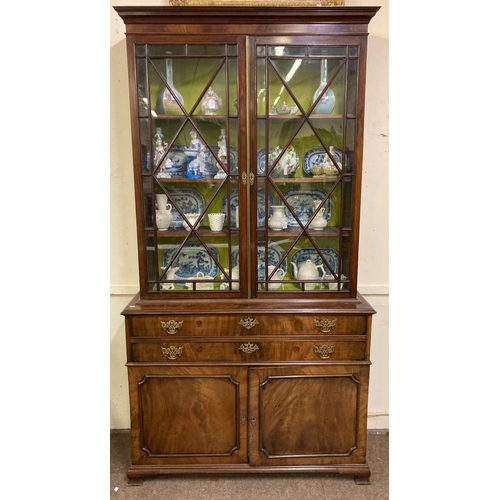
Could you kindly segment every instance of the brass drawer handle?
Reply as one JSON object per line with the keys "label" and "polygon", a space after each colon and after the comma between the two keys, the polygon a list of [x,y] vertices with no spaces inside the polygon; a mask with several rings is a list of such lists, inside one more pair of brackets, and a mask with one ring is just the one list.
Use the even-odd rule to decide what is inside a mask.
{"label": "brass drawer handle", "polygon": [[239,350],[241,350],[245,353],[247,354],[251,354],[258,350],[259,350],[259,348],[257,344],[247,343],[245,344],[241,344],[239,348]]}
{"label": "brass drawer handle", "polygon": [[167,331],[168,334],[172,335],[177,333],[177,330],[181,328],[183,324],[183,320],[178,322],[174,320],[170,320],[168,321],[161,321],[161,325],[163,329],[163,330]]}
{"label": "brass drawer handle", "polygon": [[326,333],[330,332],[330,330],[336,326],[336,319],[331,320],[325,319],[321,320],[315,320],[315,325],[321,332]]}
{"label": "brass drawer handle", "polygon": [[329,347],[325,345],[319,346],[321,347],[315,346],[314,348],[314,352],[322,359],[328,359],[334,351],[334,346]]}
{"label": "brass drawer handle", "polygon": [[183,350],[183,346],[178,347],[178,348],[172,345],[173,346],[167,347],[169,348],[162,347],[162,353],[169,359],[173,360],[180,356],[182,354]]}
{"label": "brass drawer handle", "polygon": [[259,324],[258,320],[254,318],[249,317],[245,319],[241,319],[239,323],[244,327],[247,329],[250,329]]}

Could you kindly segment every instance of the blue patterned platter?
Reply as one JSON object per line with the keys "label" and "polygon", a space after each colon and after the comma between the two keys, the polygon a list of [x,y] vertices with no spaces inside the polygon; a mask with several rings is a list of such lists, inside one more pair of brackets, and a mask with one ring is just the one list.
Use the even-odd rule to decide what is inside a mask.
{"label": "blue patterned platter", "polygon": [[[320,147],[321,148],[314,148],[306,152],[303,159],[303,170],[306,175],[312,176],[311,168],[323,164],[325,157],[329,159],[324,148]],[[333,158],[341,168],[342,160],[342,150],[334,146],[333,151]]]}
{"label": "blue patterned platter", "polygon": [[[295,264],[298,268],[309,259],[316,265],[324,265],[325,273],[330,275],[331,273],[326,264],[327,262],[335,273],[338,274],[338,252],[333,249],[319,249],[323,257],[323,259],[314,248],[303,248],[296,251],[295,253],[291,255],[290,262]],[[320,277],[323,277],[322,271],[318,269]],[[293,265],[292,267],[292,274],[293,272]]]}
{"label": "blue patterned platter", "polygon": [[[167,190],[168,197],[174,201],[177,204],[184,214],[192,213],[196,213],[200,214],[205,208],[205,202],[203,196],[195,190],[187,188],[185,189],[173,189]],[[174,206],[172,204],[172,212],[173,218],[172,225],[174,228],[178,228],[182,227],[184,220]]]}
{"label": "blue patterned platter", "polygon": [[[299,218],[302,224],[306,224],[312,216],[315,210],[315,206],[314,201],[319,200],[323,200],[326,196],[326,192],[318,188],[305,188],[295,187],[288,190],[283,194],[286,200],[292,208],[297,218]],[[289,226],[298,226],[298,223],[295,218],[289,210],[285,207],[285,218]],[[331,215],[331,204],[329,198],[323,206],[325,209],[323,217],[328,220]]]}
{"label": "blue patterned platter", "polygon": [[[179,267],[175,274],[175,279],[186,279],[196,277],[198,272],[203,272],[205,276],[216,277],[217,273],[219,269],[216,263],[219,258],[217,251],[209,245],[207,245],[212,255],[209,254],[203,246],[190,243],[186,243],[181,250],[174,262],[172,267]],[[166,267],[169,265],[171,259],[179,248],[179,245],[172,245],[163,253],[163,266]]]}
{"label": "blue patterned platter", "polygon": [[[268,195],[268,209],[269,215],[266,219],[265,210],[265,192],[263,188],[259,188],[257,196],[258,223],[258,227],[264,227],[267,219],[272,215],[273,211],[271,207],[274,203],[274,200],[271,194]],[[230,198],[231,202],[230,206],[231,222],[232,227],[236,227],[236,208],[239,203],[239,194],[237,189],[232,189]],[[222,212],[225,216],[225,222],[227,222],[227,195],[224,195],[222,199]]]}
{"label": "blue patterned platter", "polygon": [[[285,253],[284,249],[279,245],[273,244],[268,247],[268,266],[276,266]],[[258,280],[265,280],[265,275],[266,264],[265,259],[265,244],[259,241],[258,246]],[[239,249],[235,248],[232,252],[232,261],[233,267],[239,265]],[[287,269],[286,260],[285,258],[280,267],[286,274]]]}

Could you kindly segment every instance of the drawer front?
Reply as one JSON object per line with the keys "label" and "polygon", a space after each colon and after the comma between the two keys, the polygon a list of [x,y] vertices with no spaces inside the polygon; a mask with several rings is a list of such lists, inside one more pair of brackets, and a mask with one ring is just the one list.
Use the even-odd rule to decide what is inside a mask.
{"label": "drawer front", "polygon": [[339,335],[365,335],[367,328],[367,316],[301,314],[296,316],[275,314],[257,315],[232,315],[201,315],[195,316],[179,315],[130,317],[129,328],[131,337],[205,336],[218,337],[230,336],[277,335],[316,335],[320,334]]}
{"label": "drawer front", "polygon": [[207,361],[215,361],[246,362],[250,363],[272,361],[296,362],[305,361],[360,361],[365,359],[366,341],[328,342],[323,339],[316,341],[286,341],[282,342],[276,341],[261,342],[255,339],[246,338],[240,341],[216,342],[147,342],[131,344],[131,361],[140,362]]}

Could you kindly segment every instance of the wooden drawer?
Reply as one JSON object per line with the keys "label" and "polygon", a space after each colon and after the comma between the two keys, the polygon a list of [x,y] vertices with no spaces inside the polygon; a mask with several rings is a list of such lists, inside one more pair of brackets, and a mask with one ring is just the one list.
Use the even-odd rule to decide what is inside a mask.
{"label": "wooden drawer", "polygon": [[201,342],[143,342],[131,344],[131,361],[140,362],[201,361],[219,361],[242,362],[290,361],[294,362],[332,360],[360,361],[365,359],[366,349],[366,341],[358,341],[338,342],[321,340],[311,341],[272,341],[262,342],[255,339],[246,338],[239,341]]}
{"label": "wooden drawer", "polygon": [[367,317],[360,315],[320,315],[304,314],[296,315],[264,314],[246,315],[237,314],[219,315],[203,315],[191,316],[178,314],[180,315],[150,316],[129,317],[129,329],[131,337],[145,337],[192,336],[214,336],[218,337],[231,336],[272,335],[316,335],[320,334],[339,335],[365,335],[367,328]]}

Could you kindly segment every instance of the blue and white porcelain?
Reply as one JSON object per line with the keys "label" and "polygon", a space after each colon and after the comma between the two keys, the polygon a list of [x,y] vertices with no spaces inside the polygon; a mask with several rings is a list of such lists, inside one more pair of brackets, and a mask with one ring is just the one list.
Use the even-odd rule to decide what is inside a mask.
{"label": "blue and white porcelain", "polygon": [[[265,271],[268,266],[276,267],[286,251],[280,246],[276,244],[270,244],[268,247],[268,254],[267,265],[265,258],[265,244],[259,241],[257,255],[258,265],[258,280],[265,280]],[[233,268],[239,265],[239,249],[235,248],[232,252],[232,262]],[[286,258],[279,267],[283,270],[283,277],[286,274],[287,268]]]}
{"label": "blue and white porcelain", "polygon": [[[267,219],[269,217],[273,214],[271,207],[274,203],[274,200],[271,194],[268,195],[268,217],[266,217],[265,210],[265,192],[264,188],[259,188],[257,193],[258,227],[264,227]],[[232,227],[236,227],[237,214],[236,214],[239,203],[239,195],[237,189],[232,189],[230,195],[231,204],[230,205],[231,223]],[[224,195],[222,199],[222,211],[225,215],[225,222],[227,222],[227,195]]]}
{"label": "blue and white porcelain", "polygon": [[[187,279],[195,277],[199,273],[203,273],[204,276],[215,278],[219,269],[216,263],[219,258],[217,251],[212,246],[207,245],[210,253],[201,245],[186,243],[182,247],[177,257],[174,261],[172,265],[179,268],[175,273],[175,279]],[[179,248],[179,245],[172,245],[163,253],[163,266],[167,267]]]}
{"label": "blue and white porcelain", "polygon": [[[315,201],[322,201],[326,196],[326,192],[319,188],[307,188],[295,187],[288,190],[283,194],[286,200],[293,210],[296,217],[305,225],[311,218],[315,210],[316,210]],[[287,207],[285,210],[285,218],[289,226],[296,226],[300,225]],[[327,220],[331,218],[331,203],[329,198],[323,206],[325,210],[322,217]]]}
{"label": "blue and white porcelain", "polygon": [[[185,215],[195,213],[199,214],[203,212],[205,208],[205,201],[202,195],[194,189],[184,188],[186,189],[171,189],[167,191],[169,198],[175,202]],[[184,220],[172,203],[172,217],[173,215],[172,226],[175,228],[179,228],[183,226]]]}
{"label": "blue and white porcelain", "polygon": [[[319,148],[314,148],[306,152],[303,159],[303,170],[306,175],[313,176],[314,168],[317,167],[323,166],[326,160],[330,160],[324,148],[318,147]],[[342,169],[342,150],[334,146],[331,150],[332,155],[338,166]],[[334,167],[336,174],[340,175],[337,169]]]}
{"label": "blue and white porcelain", "polygon": [[[330,271],[327,266],[327,263],[336,274],[338,273],[338,252],[334,249],[329,248],[323,249],[319,249],[322,255],[318,254],[315,248],[301,248],[291,255],[290,262],[295,265],[293,268],[300,268],[302,264],[306,263],[309,259],[316,266],[323,265],[326,274],[330,274]],[[297,276],[293,277],[297,279]]]}

